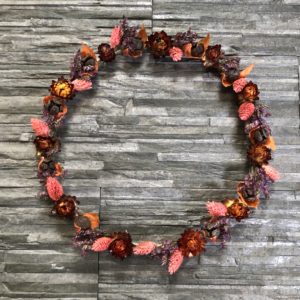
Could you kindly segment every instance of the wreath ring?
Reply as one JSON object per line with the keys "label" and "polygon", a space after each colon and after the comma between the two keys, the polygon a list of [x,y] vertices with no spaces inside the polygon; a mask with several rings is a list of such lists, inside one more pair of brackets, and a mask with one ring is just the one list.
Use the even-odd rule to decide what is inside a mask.
{"label": "wreath ring", "polygon": [[[89,251],[101,252],[107,250],[116,257],[124,259],[132,255],[146,255],[161,259],[163,265],[168,264],[168,273],[173,274],[178,270],[184,259],[200,255],[205,250],[205,246],[209,241],[222,246],[230,239],[229,229],[233,219],[239,222],[243,219],[249,217],[250,213],[258,206],[260,195],[269,196],[270,185],[280,177],[279,172],[268,163],[276,146],[272,136],[270,127],[266,120],[270,113],[266,105],[258,104],[259,96],[259,90],[256,84],[246,79],[254,65],[249,65],[245,70],[240,70],[240,57],[226,56],[220,44],[209,46],[210,36],[200,37],[190,29],[185,32],[180,32],[171,38],[163,31],[148,35],[143,25],[139,27],[129,25],[125,17],[111,32],[110,44],[103,43],[98,46],[99,61],[93,50],[84,43],[72,59],[70,79],[60,78],[52,83],[49,89],[51,94],[43,98],[43,117],[39,119],[31,119],[31,124],[36,136],[34,140],[38,162],[38,175],[44,189],[40,196],[50,199],[54,202],[52,213],[58,216],[72,219],[76,232],[73,241],[74,246],[81,248],[83,254]],[[75,196],[65,195],[59,179],[63,177],[64,173],[63,167],[55,158],[55,154],[60,151],[61,143],[57,135],[57,130],[61,125],[68,111],[67,103],[78,93],[92,88],[92,78],[97,74],[100,63],[108,63],[114,60],[118,54],[135,58],[142,56],[147,49],[156,58],[168,56],[174,61],[187,60],[201,60],[205,68],[213,71],[219,75],[223,86],[231,89],[237,95],[238,113],[239,118],[245,122],[245,132],[248,137],[249,145],[247,156],[250,166],[250,170],[243,180],[237,184],[236,197],[232,199],[228,198],[219,202],[211,201],[207,202],[208,217],[202,219],[199,228],[187,228],[181,235],[177,241],[163,241],[159,244],[152,241],[144,241],[134,242],[129,232],[125,231],[121,232],[106,233],[99,229],[100,222],[98,213],[90,212],[81,212],[79,202]]]}

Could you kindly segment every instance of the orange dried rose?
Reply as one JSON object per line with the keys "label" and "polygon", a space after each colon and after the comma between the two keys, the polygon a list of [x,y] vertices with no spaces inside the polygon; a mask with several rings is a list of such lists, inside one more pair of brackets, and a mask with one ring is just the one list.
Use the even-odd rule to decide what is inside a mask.
{"label": "orange dried rose", "polygon": [[168,55],[169,51],[169,50],[171,47],[171,38],[163,31],[159,32],[156,32],[152,34],[148,37],[148,45],[154,57],[159,58]]}
{"label": "orange dried rose", "polygon": [[201,231],[195,231],[195,230],[191,228],[184,231],[181,235],[181,237],[177,242],[178,247],[182,254],[187,257],[192,256],[196,256],[198,255],[204,250],[206,241],[204,235]]}
{"label": "orange dried rose", "polygon": [[264,145],[252,145],[248,150],[248,158],[254,163],[260,166],[267,163],[272,157],[271,156],[271,150],[269,149]]}
{"label": "orange dried rose", "polygon": [[52,211],[56,213],[57,215],[70,218],[74,217],[74,215],[76,211],[76,207],[78,203],[75,196],[71,196],[63,195],[57,202],[56,200],[55,206],[54,206]]}
{"label": "orange dried rose", "polygon": [[258,96],[259,94],[260,93],[256,84],[251,81],[249,82],[248,82],[242,91],[239,95],[239,99],[240,98],[242,99],[240,100],[253,102],[260,99],[259,98]]}
{"label": "orange dried rose", "polygon": [[38,136],[34,139],[34,143],[36,146],[37,152],[39,152],[45,154],[54,150],[55,149],[59,150],[61,145],[59,140],[51,137],[46,137]]}
{"label": "orange dried rose", "polygon": [[247,204],[239,199],[235,199],[233,200],[225,200],[224,203],[227,207],[227,211],[230,216],[234,217],[237,221],[241,221],[243,219],[248,217],[249,215],[250,210]]}

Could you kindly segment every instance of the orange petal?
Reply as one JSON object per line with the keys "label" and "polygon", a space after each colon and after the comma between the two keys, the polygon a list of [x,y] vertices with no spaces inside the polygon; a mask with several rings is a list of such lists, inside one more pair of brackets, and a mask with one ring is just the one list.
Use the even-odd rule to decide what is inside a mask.
{"label": "orange petal", "polygon": [[89,56],[95,59],[96,61],[96,57],[95,53],[92,48],[90,48],[87,44],[83,43],[81,49],[81,55],[84,57]]}
{"label": "orange petal", "polygon": [[67,113],[68,109],[66,105],[63,106],[63,111],[58,113],[55,118],[57,120],[59,120],[61,118]]}
{"label": "orange petal", "polygon": [[244,200],[248,206],[253,208],[257,208],[260,202],[260,201],[257,197],[256,199],[251,201],[252,200]]}
{"label": "orange petal", "polygon": [[240,77],[247,77],[250,73],[254,67],[254,64],[250,64],[249,66],[244,69],[244,70],[240,72]]}
{"label": "orange petal", "polygon": [[226,75],[223,73],[221,73],[221,80],[222,84],[224,87],[228,87],[232,85],[232,82],[231,84],[228,80],[227,82]]}
{"label": "orange petal", "polygon": [[90,220],[91,224],[91,229],[94,229],[98,227],[100,223],[100,222],[99,218],[98,213],[94,213],[90,212],[88,213],[84,213],[83,216],[86,217]]}
{"label": "orange petal", "polygon": [[185,57],[192,57],[191,52],[192,44],[190,43],[186,44],[182,47],[183,52]]}
{"label": "orange petal", "polygon": [[145,45],[148,40],[148,36],[144,26],[144,24],[142,24],[138,33],[138,37],[141,39],[144,44]]}
{"label": "orange petal", "polygon": [[210,39],[210,34],[208,33],[206,37],[201,40],[201,44],[202,43],[204,47],[204,51],[206,51],[209,45]]}
{"label": "orange petal", "polygon": [[276,150],[276,146],[274,138],[271,136],[269,136],[266,141],[265,146],[273,151],[274,151]]}

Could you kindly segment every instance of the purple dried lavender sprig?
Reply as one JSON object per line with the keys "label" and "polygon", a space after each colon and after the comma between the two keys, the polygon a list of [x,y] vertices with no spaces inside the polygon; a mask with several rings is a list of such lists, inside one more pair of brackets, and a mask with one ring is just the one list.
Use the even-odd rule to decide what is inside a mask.
{"label": "purple dried lavender sprig", "polygon": [[96,239],[97,239],[104,236],[104,232],[99,230],[88,229],[86,230],[82,230],[77,233],[76,234],[72,239],[73,245],[76,248],[81,248],[82,254],[83,255],[85,255],[87,251],[91,250],[91,248]]}

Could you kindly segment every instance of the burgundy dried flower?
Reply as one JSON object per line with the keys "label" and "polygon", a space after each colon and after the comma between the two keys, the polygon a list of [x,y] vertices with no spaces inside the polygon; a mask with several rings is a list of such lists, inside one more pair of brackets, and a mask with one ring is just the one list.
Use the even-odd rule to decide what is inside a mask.
{"label": "burgundy dried flower", "polygon": [[71,196],[63,195],[57,202],[56,200],[55,206],[54,206],[52,211],[58,215],[59,216],[71,218],[75,217],[74,216],[76,211],[76,207],[79,202],[77,201],[75,196]]}
{"label": "burgundy dried flower", "polygon": [[123,259],[133,254],[133,246],[131,237],[129,233],[125,232],[116,232],[110,237],[112,238],[112,242],[110,243],[109,248],[108,248],[112,255],[121,259]]}
{"label": "burgundy dried flower", "polygon": [[171,38],[163,31],[160,32],[156,32],[150,35],[148,39],[150,49],[154,57],[157,58],[163,57],[169,54],[169,51],[171,47]]}
{"label": "burgundy dried flower", "polygon": [[181,251],[183,255],[187,257],[192,256],[196,256],[198,255],[204,250],[206,241],[202,231],[196,231],[193,229],[187,229],[181,234],[181,238],[177,241],[178,247]]}

